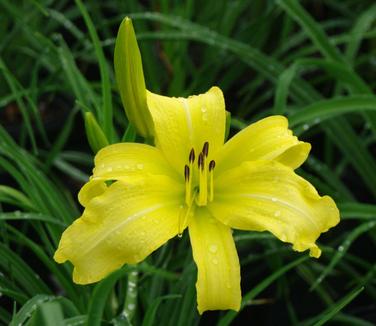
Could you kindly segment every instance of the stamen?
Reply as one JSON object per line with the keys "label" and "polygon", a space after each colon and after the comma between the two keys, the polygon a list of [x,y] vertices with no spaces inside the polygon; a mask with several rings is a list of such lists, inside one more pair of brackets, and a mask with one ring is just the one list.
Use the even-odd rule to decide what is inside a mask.
{"label": "stamen", "polygon": [[185,181],[187,182],[189,180],[190,174],[190,170],[188,166],[189,165],[185,165],[184,170]]}
{"label": "stamen", "polygon": [[214,195],[214,183],[213,179],[214,174],[215,162],[214,160],[211,160],[209,164],[209,176],[210,180],[209,193],[209,201],[213,201]]}
{"label": "stamen", "polygon": [[178,231],[178,237],[180,238],[182,237],[183,227],[184,224],[182,223],[184,211],[184,206],[182,205],[180,205],[179,213],[179,217],[178,222],[179,220]]}
{"label": "stamen", "polygon": [[190,169],[187,164],[184,168],[185,184],[185,200],[188,206],[191,201],[192,187],[192,177],[190,174]]}
{"label": "stamen", "polygon": [[[199,206],[203,206],[207,204],[207,166],[205,163],[205,157],[206,157],[204,152],[201,152],[198,159],[199,171],[199,191],[198,204]],[[205,149],[205,145],[204,147],[203,151]]]}
{"label": "stamen", "polygon": [[204,157],[203,153],[200,153],[198,159],[198,164],[199,170],[203,170],[204,166]]}
{"label": "stamen", "polygon": [[206,141],[203,146],[202,152],[206,158],[207,156],[208,158],[209,145],[208,141],[207,143]]}
{"label": "stamen", "polygon": [[[187,204],[187,208],[185,212],[185,214],[183,208],[183,206],[180,206],[179,218],[178,237],[182,238],[183,229],[184,231],[184,226],[187,225],[188,219],[192,214],[192,207],[194,210],[194,206],[193,203],[197,195],[197,192],[193,192],[193,195],[190,202],[188,203]],[[182,220],[183,212],[184,214],[184,218]]]}
{"label": "stamen", "polygon": [[195,152],[193,148],[192,148],[189,155],[189,162],[192,163],[194,162],[195,158]]}

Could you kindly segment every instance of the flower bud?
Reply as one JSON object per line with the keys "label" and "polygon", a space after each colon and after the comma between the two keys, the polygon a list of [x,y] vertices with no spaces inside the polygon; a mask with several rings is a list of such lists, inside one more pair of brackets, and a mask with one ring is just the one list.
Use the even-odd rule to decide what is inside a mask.
{"label": "flower bud", "polygon": [[109,145],[109,143],[102,129],[99,125],[94,116],[91,112],[86,112],[84,117],[85,123],[85,128],[88,141],[91,148],[94,153],[96,153],[102,148],[108,145]]}
{"label": "flower bud", "polygon": [[119,28],[115,46],[114,62],[116,79],[125,111],[129,121],[134,125],[139,135],[149,139],[153,137],[154,130],[152,118],[147,105],[146,98],[146,89],[140,52],[133,27],[131,19],[126,17],[122,22]]}

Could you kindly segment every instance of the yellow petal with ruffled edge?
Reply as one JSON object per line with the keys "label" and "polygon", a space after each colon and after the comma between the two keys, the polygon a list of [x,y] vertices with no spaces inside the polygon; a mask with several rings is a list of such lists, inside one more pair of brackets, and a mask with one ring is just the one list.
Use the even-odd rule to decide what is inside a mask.
{"label": "yellow petal with ruffled edge", "polygon": [[84,185],[81,189],[78,195],[78,199],[80,203],[83,207],[85,207],[89,204],[91,200],[98,196],[102,195],[107,189],[107,186],[104,180],[100,179],[96,180],[92,179]]}
{"label": "yellow petal with ruffled edge", "polygon": [[250,125],[238,133],[227,142],[218,154],[216,161],[216,172],[220,173],[226,170],[233,168],[246,161],[267,160],[276,160],[294,169],[300,166],[307,158],[311,147],[309,143],[302,142],[297,139],[288,128],[288,122],[286,118],[282,116],[270,116]]}
{"label": "yellow petal with ruffled edge", "polygon": [[177,174],[171,167],[160,150],[154,147],[145,144],[129,143],[118,143],[105,147],[99,151],[95,158],[95,167],[93,171],[93,179],[115,180],[127,180],[131,177],[145,177],[146,174],[161,175],[166,175],[174,179],[184,182],[183,173]]}
{"label": "yellow petal with ruffled edge", "polygon": [[239,311],[241,302],[240,275],[240,268],[239,261],[234,241],[232,235],[231,229],[212,217],[208,211],[204,208],[197,208],[195,214],[189,224],[189,234],[193,253],[193,257],[198,269],[197,284],[196,282],[198,309],[200,314],[207,310],[224,310],[231,309]]}
{"label": "yellow petal with ruffled edge", "polygon": [[223,145],[225,132],[225,122],[226,118],[224,98],[221,90],[217,87],[212,87],[209,91],[203,94],[186,98],[177,98],[161,96],[150,92],[147,93],[147,103],[153,118],[155,130],[156,144],[163,152],[166,158],[179,173],[183,172],[184,165],[187,164],[189,153],[193,147],[196,153],[202,152],[201,151],[205,142],[209,142],[209,156],[208,160],[211,160],[216,151]]}
{"label": "yellow petal with ruffled edge", "polygon": [[101,194],[90,200],[82,216],[64,231],[58,249],[53,258],[60,263],[70,260],[74,266],[73,279],[75,283],[82,284],[92,283],[100,280],[110,273],[126,263],[137,263],[143,260],[151,253],[177,234],[180,228],[179,211],[183,196],[183,185],[165,176],[149,175],[143,179],[133,179],[127,182],[117,181],[112,184]]}
{"label": "yellow petal with ruffled edge", "polygon": [[308,182],[294,173],[292,169],[280,163],[271,161],[258,161],[256,162],[247,162],[236,168],[227,171],[215,179],[215,199],[208,207],[212,214],[223,223],[236,229],[259,231],[269,231],[281,240],[293,244],[293,249],[299,251],[310,249],[310,256],[319,257],[321,252],[315,243],[318,237],[339,222],[339,212],[333,200],[328,196],[320,197],[314,187]]}
{"label": "yellow petal with ruffled edge", "polygon": [[179,175],[174,171],[166,160],[161,151],[154,147],[145,144],[127,143],[119,143],[103,147],[95,157],[95,167],[93,170],[93,174],[89,182],[82,187],[78,195],[78,199],[82,206],[86,207],[90,201],[95,197],[102,194],[107,187],[105,181],[110,181],[119,180],[128,181],[135,178],[145,178],[148,174],[159,175],[166,175],[175,180],[183,181],[183,175]]}

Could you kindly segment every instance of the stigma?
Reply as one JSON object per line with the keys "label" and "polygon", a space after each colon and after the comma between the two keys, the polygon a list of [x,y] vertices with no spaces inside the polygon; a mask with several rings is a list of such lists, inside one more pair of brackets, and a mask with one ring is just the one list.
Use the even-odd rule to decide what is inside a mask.
{"label": "stigma", "polygon": [[209,143],[205,142],[202,149],[197,158],[197,166],[195,163],[196,155],[193,147],[189,153],[188,162],[184,167],[184,175],[186,192],[185,193],[185,200],[188,207],[190,207],[193,203],[194,200],[198,206],[203,206],[207,205],[208,201],[212,201],[214,197],[214,192],[213,177],[215,165],[215,160],[208,161],[209,147]]}

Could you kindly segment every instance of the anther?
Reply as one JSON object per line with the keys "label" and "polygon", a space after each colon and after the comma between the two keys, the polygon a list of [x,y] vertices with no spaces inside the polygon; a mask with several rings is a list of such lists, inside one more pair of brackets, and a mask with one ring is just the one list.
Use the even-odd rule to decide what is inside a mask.
{"label": "anther", "polygon": [[195,158],[195,152],[193,148],[192,148],[189,155],[189,162],[192,163],[194,162]]}
{"label": "anther", "polygon": [[190,174],[190,170],[188,166],[189,165],[185,165],[184,170],[185,181],[187,182],[189,180]]}
{"label": "anther", "polygon": [[204,168],[204,157],[203,153],[200,153],[198,159],[198,165],[199,169],[203,170]]}
{"label": "anther", "polygon": [[209,148],[209,143],[207,142],[205,142],[203,146],[202,152],[205,156],[206,157],[208,156]]}
{"label": "anther", "polygon": [[213,201],[214,195],[214,171],[213,171],[215,167],[215,161],[213,160],[211,160],[209,164],[209,201]]}

